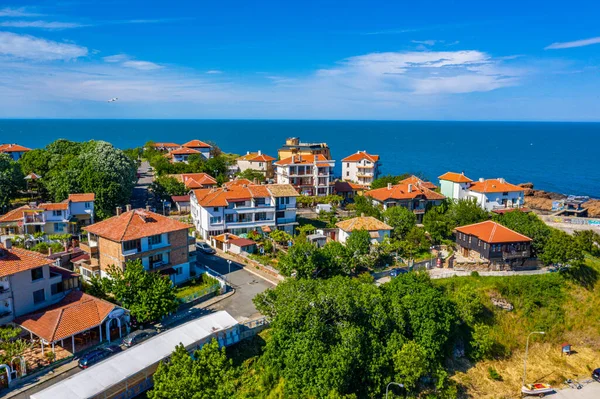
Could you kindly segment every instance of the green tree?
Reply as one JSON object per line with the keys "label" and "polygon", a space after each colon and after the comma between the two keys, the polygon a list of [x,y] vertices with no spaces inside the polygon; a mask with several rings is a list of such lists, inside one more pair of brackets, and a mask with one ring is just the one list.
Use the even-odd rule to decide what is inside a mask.
{"label": "green tree", "polygon": [[450,238],[452,233],[452,229],[455,227],[446,212],[447,208],[444,204],[440,206],[435,206],[428,210],[423,217],[423,224],[425,229],[429,234],[434,243],[440,243],[444,240]]}
{"label": "green tree", "polygon": [[355,196],[354,199],[353,207],[357,215],[371,216],[381,220],[382,216],[381,210],[378,206],[374,205],[370,198],[363,196]]}
{"label": "green tree", "polygon": [[330,241],[320,250],[325,259],[329,269],[327,275],[329,276],[341,274],[350,274],[352,271],[352,263],[348,249],[342,244],[336,241]]}
{"label": "green tree", "polygon": [[390,183],[394,185],[398,184],[400,181],[405,179],[411,176],[410,174],[406,173],[404,174],[395,176],[391,175],[385,175],[378,178],[373,181],[371,185],[371,189],[376,189],[380,188],[387,187],[388,183]]}
{"label": "green tree", "polygon": [[162,176],[153,181],[150,187],[157,197],[164,200],[170,200],[170,196],[178,196],[187,194],[189,191],[184,184],[173,177],[167,176]]}
{"label": "green tree", "polygon": [[18,338],[22,330],[17,327],[11,327],[7,326],[5,327],[0,327],[0,363],[9,363],[14,357],[19,356],[28,348],[31,346],[28,342]]}
{"label": "green tree", "polygon": [[297,242],[289,248],[287,253],[280,257],[279,262],[279,271],[285,276],[290,276],[295,272],[297,278],[309,278],[319,274],[322,270],[328,266],[326,260],[315,245],[308,242]]}
{"label": "green tree", "polygon": [[148,392],[148,399],[169,399],[173,398],[184,399],[208,399],[231,398],[235,392],[234,380],[235,372],[231,360],[226,357],[225,348],[219,349],[218,341],[214,339],[209,343],[205,344],[202,349],[195,352],[193,359],[181,344],[178,344],[168,362],[161,362],[153,377],[154,386],[152,390]]}
{"label": "green tree", "polygon": [[471,349],[470,357],[474,360],[481,360],[490,358],[493,356],[495,344],[495,341],[491,335],[491,328],[487,325],[480,323],[474,324],[472,335],[472,339],[470,343]]}
{"label": "green tree", "polygon": [[401,206],[397,206],[386,209],[383,213],[383,218],[386,223],[393,228],[393,236],[397,238],[401,238],[405,236],[416,224],[417,219],[415,214],[406,208]]}
{"label": "green tree", "polygon": [[502,215],[494,216],[494,220],[503,225],[519,233],[527,236],[533,240],[532,245],[532,251],[534,256],[542,253],[551,233],[551,228],[548,226],[532,212],[527,213],[516,210],[517,211],[508,212]]}
{"label": "green tree", "polygon": [[460,318],[471,326],[484,311],[484,306],[476,290],[472,286],[464,285],[457,292],[455,299],[457,306],[457,311]]}
{"label": "green tree", "polygon": [[9,155],[0,152],[0,210],[4,206],[8,206],[12,198],[15,197],[18,191],[25,188],[25,183],[24,176],[18,163],[12,159]]}
{"label": "green tree", "polygon": [[481,222],[489,219],[489,215],[488,212],[480,207],[475,199],[462,199],[458,201],[449,203],[447,214],[453,225],[453,227],[462,226]]}
{"label": "green tree", "polygon": [[316,227],[311,224],[305,224],[297,227],[296,229],[298,232],[298,234],[306,235],[310,234],[316,230]]}
{"label": "green tree", "polygon": [[423,228],[415,226],[407,233],[404,241],[402,241],[402,245],[405,253],[407,253],[410,255],[414,255],[425,252],[429,251],[430,246],[430,242],[425,233],[425,231]]}
{"label": "green tree", "polygon": [[348,251],[352,256],[365,255],[369,254],[371,245],[371,239],[370,234],[367,230],[361,229],[363,230],[355,230],[351,232],[346,241],[346,247]]}
{"label": "green tree", "polygon": [[539,257],[542,262],[547,265],[552,264],[572,265],[577,266],[583,263],[584,255],[582,250],[575,238],[560,230],[552,229],[549,237]]}
{"label": "green tree", "polygon": [[396,376],[396,381],[401,382],[407,390],[412,391],[418,386],[419,379],[427,374],[430,369],[429,358],[424,348],[414,341],[409,341],[403,345],[401,350],[394,354],[393,358],[394,362],[394,369]]}
{"label": "green tree", "polygon": [[252,182],[256,181],[261,182],[265,181],[265,174],[262,172],[257,170],[251,169],[247,169],[242,172],[238,173],[238,177],[244,179],[250,180]]}
{"label": "green tree", "polygon": [[577,244],[582,250],[587,252],[594,256],[600,256],[600,234],[594,231],[590,230],[585,230],[581,231],[575,231],[574,234],[575,240]]}
{"label": "green tree", "polygon": [[269,235],[271,239],[280,244],[287,244],[292,239],[291,235],[286,232],[283,230],[273,230]]}

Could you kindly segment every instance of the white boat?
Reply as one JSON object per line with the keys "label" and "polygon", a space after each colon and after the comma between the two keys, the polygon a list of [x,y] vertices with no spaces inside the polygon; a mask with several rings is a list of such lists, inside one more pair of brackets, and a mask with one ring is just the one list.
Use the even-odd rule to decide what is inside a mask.
{"label": "white boat", "polygon": [[533,396],[544,397],[546,394],[554,392],[554,389],[549,384],[539,383],[532,384],[527,384],[522,387],[521,391],[524,396],[529,396],[527,395]]}

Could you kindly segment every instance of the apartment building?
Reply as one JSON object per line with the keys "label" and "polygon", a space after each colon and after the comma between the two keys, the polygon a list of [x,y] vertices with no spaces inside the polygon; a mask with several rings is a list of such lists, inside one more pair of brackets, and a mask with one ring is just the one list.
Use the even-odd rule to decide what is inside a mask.
{"label": "apartment building", "polygon": [[16,161],[20,159],[24,154],[24,153],[32,150],[28,148],[17,144],[0,144],[0,153],[4,153],[9,155],[12,159]]}
{"label": "apartment building", "polygon": [[80,243],[80,247],[90,255],[89,261],[83,262],[80,266],[82,276],[87,279],[94,275],[107,276],[107,270],[113,265],[124,270],[127,261],[140,259],[146,270],[159,272],[170,276],[174,283],[178,284],[188,280],[191,275],[195,273],[194,266],[190,265],[189,246],[190,242],[196,242],[188,234],[188,229],[192,226],[150,211],[142,209],[132,209],[129,205],[124,213],[117,207],[117,215],[103,221],[84,227],[88,234],[86,242]]}
{"label": "apartment building", "polygon": [[64,298],[65,294],[74,288],[80,287],[78,275],[67,270],[52,265],[52,260],[48,259],[39,253],[19,248],[13,246],[11,240],[7,239],[4,243],[0,243],[0,325],[4,325],[13,321],[17,317],[44,308],[57,302]]}
{"label": "apartment building", "polygon": [[327,159],[331,159],[330,149],[326,143],[315,143],[301,142],[298,137],[293,137],[286,139],[286,144],[278,150],[278,156],[279,160],[288,158],[294,155],[309,156],[321,155]]}
{"label": "apartment building", "polygon": [[334,170],[335,161],[328,159],[323,155],[293,155],[288,158],[282,159],[274,163],[275,168],[276,180],[277,184],[289,184],[296,188],[299,193],[303,195],[314,196],[326,196],[334,193]]}
{"label": "apartment building", "polygon": [[226,233],[238,235],[254,231],[270,232],[275,229],[285,230],[288,234],[293,234],[296,223],[296,198],[299,194],[291,185],[285,184],[263,185],[256,185],[245,179],[240,179],[226,183],[220,188],[192,190],[190,197],[190,203],[193,222],[199,235],[205,239]]}
{"label": "apartment building", "polygon": [[342,160],[342,179],[348,181],[365,186],[369,187],[379,174],[379,156],[369,154],[365,151],[358,151],[358,152],[347,157]]}
{"label": "apartment building", "polygon": [[248,152],[244,155],[240,157],[236,160],[237,167],[239,172],[243,172],[249,169],[261,172],[266,178],[270,179],[274,177],[273,161],[276,159],[268,155],[264,154],[259,150],[259,151],[252,153]]}

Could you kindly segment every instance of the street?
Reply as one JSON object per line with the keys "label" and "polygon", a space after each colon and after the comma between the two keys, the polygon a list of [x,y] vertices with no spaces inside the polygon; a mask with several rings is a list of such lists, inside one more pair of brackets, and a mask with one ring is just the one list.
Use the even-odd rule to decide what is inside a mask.
{"label": "street", "polygon": [[596,382],[592,382],[585,385],[582,389],[578,390],[569,388],[567,389],[557,391],[556,394],[548,395],[550,398],[563,399],[596,399],[600,398],[600,383]]}
{"label": "street", "polygon": [[143,161],[138,169],[137,173],[140,177],[137,181],[136,185],[134,188],[131,200],[133,208],[145,208],[148,203],[149,199],[149,192],[148,190],[150,185],[154,179],[153,172],[149,171],[150,166],[148,161]]}

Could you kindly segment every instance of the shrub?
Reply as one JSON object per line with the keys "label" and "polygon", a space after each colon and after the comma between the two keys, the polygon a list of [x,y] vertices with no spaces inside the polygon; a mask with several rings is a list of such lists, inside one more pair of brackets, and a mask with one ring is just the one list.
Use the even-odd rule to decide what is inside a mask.
{"label": "shrub", "polygon": [[490,366],[488,369],[488,374],[489,378],[495,381],[503,381],[503,380],[502,376],[498,373],[496,369]]}

